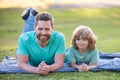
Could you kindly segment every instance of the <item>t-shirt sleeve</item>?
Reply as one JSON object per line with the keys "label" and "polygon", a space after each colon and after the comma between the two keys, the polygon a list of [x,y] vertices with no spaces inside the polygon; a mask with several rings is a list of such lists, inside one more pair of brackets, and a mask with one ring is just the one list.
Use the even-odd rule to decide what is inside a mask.
{"label": "t-shirt sleeve", "polygon": [[22,36],[23,35],[21,35],[18,40],[18,45],[17,54],[20,54],[28,56],[28,52],[26,46],[25,47],[25,42]]}
{"label": "t-shirt sleeve", "polygon": [[57,39],[57,43],[58,41],[57,45],[58,44],[56,52],[56,54],[65,54],[66,50],[65,52],[65,38],[63,34],[59,36],[59,39]]}
{"label": "t-shirt sleeve", "polygon": [[90,64],[98,63],[99,61],[99,53],[97,48],[95,48],[95,51],[94,49],[93,54],[91,58]]}
{"label": "t-shirt sleeve", "polygon": [[76,62],[76,58],[74,54],[74,52],[70,47],[66,53],[66,60],[68,63],[72,62]]}

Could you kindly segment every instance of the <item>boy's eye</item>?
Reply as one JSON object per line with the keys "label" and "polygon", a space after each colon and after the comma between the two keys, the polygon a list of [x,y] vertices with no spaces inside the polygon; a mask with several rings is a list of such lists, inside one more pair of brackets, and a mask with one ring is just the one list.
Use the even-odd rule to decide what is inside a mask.
{"label": "boy's eye", "polygon": [[75,40],[79,40],[81,39],[77,39]]}
{"label": "boy's eye", "polygon": [[75,39],[77,40],[81,40],[86,41],[88,39],[83,39],[85,38],[81,39]]}
{"label": "boy's eye", "polygon": [[82,39],[85,41],[87,41],[87,39]]}

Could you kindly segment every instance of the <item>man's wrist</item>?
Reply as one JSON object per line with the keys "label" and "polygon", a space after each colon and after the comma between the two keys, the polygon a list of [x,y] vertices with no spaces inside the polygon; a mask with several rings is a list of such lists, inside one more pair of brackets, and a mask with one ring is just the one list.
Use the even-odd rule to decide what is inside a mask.
{"label": "man's wrist", "polygon": [[35,67],[34,70],[36,74],[40,74],[39,73],[38,67]]}
{"label": "man's wrist", "polygon": [[51,72],[51,65],[48,65],[49,69],[49,72]]}

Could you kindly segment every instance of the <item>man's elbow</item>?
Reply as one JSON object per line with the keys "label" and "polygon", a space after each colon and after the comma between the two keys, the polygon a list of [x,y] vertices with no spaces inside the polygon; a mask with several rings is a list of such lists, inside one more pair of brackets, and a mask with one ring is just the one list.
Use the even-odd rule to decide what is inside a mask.
{"label": "man's elbow", "polygon": [[58,67],[60,68],[64,66],[64,62],[59,63],[60,66]]}

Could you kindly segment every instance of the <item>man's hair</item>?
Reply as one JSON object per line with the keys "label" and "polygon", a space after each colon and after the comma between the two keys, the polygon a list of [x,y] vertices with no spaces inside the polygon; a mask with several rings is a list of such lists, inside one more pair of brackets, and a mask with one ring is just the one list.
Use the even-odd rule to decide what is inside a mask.
{"label": "man's hair", "polygon": [[46,12],[42,12],[42,13],[37,14],[35,18],[35,27],[37,25],[39,20],[44,21],[50,21],[52,27],[53,25],[53,21],[54,19],[51,14],[50,14]]}
{"label": "man's hair", "polygon": [[76,40],[80,39],[80,37],[85,40],[88,40],[88,49],[89,51],[95,48],[96,42],[97,37],[96,36],[90,28],[86,26],[81,25],[74,30],[71,42],[72,42],[72,46],[77,49],[78,49],[77,45],[76,44]]}

